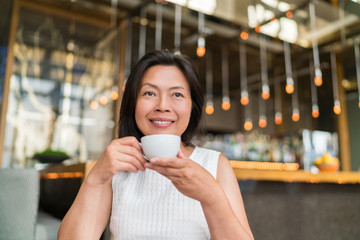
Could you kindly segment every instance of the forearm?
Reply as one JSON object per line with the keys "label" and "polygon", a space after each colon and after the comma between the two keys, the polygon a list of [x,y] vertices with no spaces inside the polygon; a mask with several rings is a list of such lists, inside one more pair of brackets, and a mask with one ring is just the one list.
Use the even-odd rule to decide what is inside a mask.
{"label": "forearm", "polygon": [[62,222],[59,229],[58,236],[58,240],[67,239],[99,239],[108,221],[110,214],[112,193],[111,192],[111,182],[103,186],[98,186],[90,184],[89,182],[85,180],[81,187],[75,200]]}
{"label": "forearm", "polygon": [[205,202],[201,203],[205,217],[209,227],[211,235],[211,239],[215,240],[219,239],[223,240],[230,239],[237,239],[242,240],[253,239],[251,231],[245,227],[245,226],[236,216],[224,192],[220,188],[212,198]]}

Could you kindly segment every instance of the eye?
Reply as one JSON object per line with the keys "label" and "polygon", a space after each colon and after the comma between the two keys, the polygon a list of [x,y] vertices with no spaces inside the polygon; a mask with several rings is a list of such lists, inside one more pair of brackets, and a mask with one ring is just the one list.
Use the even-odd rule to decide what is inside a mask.
{"label": "eye", "polygon": [[153,93],[155,92],[147,91],[142,95],[147,96],[154,96],[155,94]]}
{"label": "eye", "polygon": [[183,97],[183,94],[176,92],[178,93],[174,93],[173,95],[178,98],[179,97]]}

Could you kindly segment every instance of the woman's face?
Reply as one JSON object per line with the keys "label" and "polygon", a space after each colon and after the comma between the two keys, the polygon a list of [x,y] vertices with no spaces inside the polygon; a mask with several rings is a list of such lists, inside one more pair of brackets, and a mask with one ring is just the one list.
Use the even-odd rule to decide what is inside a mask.
{"label": "woman's face", "polygon": [[158,65],[150,68],[146,71],[140,83],[140,88],[136,104],[135,117],[136,123],[139,129],[144,135],[157,134],[173,134],[181,136],[186,129],[190,119],[192,104],[190,89],[188,82],[182,72],[176,66],[168,66]]}

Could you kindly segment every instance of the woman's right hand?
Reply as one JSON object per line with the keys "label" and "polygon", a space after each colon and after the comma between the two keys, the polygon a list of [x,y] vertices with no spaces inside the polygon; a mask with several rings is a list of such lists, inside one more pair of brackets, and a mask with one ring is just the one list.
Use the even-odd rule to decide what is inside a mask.
{"label": "woman's right hand", "polygon": [[135,173],[139,171],[145,171],[145,166],[144,168],[145,161],[140,144],[135,137],[125,137],[118,139],[114,139],[108,146],[100,158],[87,177],[87,181],[93,184],[101,185],[108,183],[116,173],[122,171],[129,171]]}

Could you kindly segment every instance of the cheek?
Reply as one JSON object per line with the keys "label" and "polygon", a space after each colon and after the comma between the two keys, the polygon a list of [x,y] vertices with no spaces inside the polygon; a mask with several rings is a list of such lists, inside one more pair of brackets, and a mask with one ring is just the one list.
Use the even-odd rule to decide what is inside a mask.
{"label": "cheek", "polygon": [[184,121],[186,118],[186,121],[189,121],[190,119],[192,109],[192,105],[190,101],[189,103],[183,105],[178,109],[182,116],[184,116]]}
{"label": "cheek", "polygon": [[136,122],[141,121],[141,120],[146,114],[148,109],[147,109],[149,106],[149,104],[143,104],[141,100],[138,100],[136,105],[135,112],[135,118]]}

